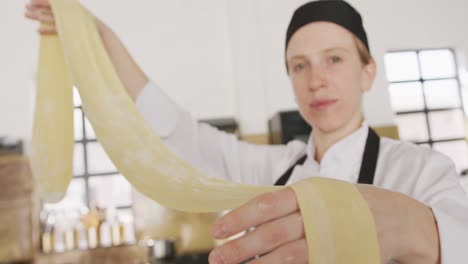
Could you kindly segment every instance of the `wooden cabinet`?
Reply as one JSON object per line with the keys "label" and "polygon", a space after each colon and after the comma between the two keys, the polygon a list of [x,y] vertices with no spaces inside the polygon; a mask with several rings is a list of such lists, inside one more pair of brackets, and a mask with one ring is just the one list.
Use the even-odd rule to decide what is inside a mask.
{"label": "wooden cabinet", "polygon": [[38,223],[37,210],[37,203],[34,199],[33,190],[33,182],[28,160],[20,156],[0,156],[0,224],[0,263],[11,262],[29,261],[33,258],[34,250],[36,244],[34,240],[37,236],[37,229],[36,220]]}

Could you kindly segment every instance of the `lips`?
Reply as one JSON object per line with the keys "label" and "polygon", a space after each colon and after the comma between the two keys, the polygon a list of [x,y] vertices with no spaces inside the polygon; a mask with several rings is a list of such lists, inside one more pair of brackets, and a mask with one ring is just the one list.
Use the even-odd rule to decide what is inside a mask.
{"label": "lips", "polygon": [[336,103],[337,101],[337,99],[320,99],[313,101],[310,105],[310,107],[317,111],[321,111],[325,110]]}

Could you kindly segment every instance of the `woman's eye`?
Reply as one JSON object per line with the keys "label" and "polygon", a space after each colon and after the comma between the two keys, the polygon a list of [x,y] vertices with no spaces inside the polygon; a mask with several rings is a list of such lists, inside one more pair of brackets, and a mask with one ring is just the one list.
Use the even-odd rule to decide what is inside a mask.
{"label": "woman's eye", "polygon": [[333,57],[329,57],[331,58],[329,59],[331,63],[335,64],[336,63],[341,62],[341,58],[337,56],[331,56]]}
{"label": "woman's eye", "polygon": [[298,63],[299,64],[296,64],[293,66],[293,70],[296,72],[303,70],[305,68],[305,64],[303,63]]}

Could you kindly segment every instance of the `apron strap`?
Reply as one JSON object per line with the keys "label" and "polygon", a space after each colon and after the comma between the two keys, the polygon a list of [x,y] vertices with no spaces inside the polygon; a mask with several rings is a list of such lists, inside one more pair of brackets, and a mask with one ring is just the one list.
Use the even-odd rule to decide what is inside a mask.
{"label": "apron strap", "polygon": [[[373,129],[369,128],[369,130],[365,148],[363,155],[358,182],[358,183],[363,184],[373,184],[378,158],[380,146],[380,139],[376,132]],[[284,186],[289,179],[295,166],[298,165],[302,165],[305,161],[308,155],[304,155],[292,166],[275,182],[275,186]]]}
{"label": "apron strap", "polygon": [[363,184],[373,184],[378,158],[380,146],[380,139],[376,132],[373,129],[369,128],[369,130],[365,149],[363,155],[358,182],[358,183]]}
{"label": "apron strap", "polygon": [[278,179],[274,185],[277,186],[285,186],[290,177],[292,173],[292,172],[296,165],[302,165],[305,161],[307,157],[307,155],[305,155],[302,157],[292,166]]}

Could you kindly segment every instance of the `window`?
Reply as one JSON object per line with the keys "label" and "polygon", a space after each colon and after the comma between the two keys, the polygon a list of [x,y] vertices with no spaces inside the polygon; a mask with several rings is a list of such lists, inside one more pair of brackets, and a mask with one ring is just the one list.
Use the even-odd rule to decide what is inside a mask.
{"label": "window", "polygon": [[83,111],[80,98],[76,89],[74,89],[74,130],[75,138],[73,179],[68,189],[66,198],[58,204],[50,205],[44,205],[45,209],[60,208],[75,208],[77,209],[85,207],[90,208],[97,206],[102,208],[115,207],[123,214],[128,214],[132,205],[132,187],[118,171],[97,140],[92,127],[89,121],[86,117]]}
{"label": "window", "polygon": [[451,49],[427,49],[423,50],[416,50],[389,52],[385,56],[385,65],[392,107],[395,114],[395,119],[400,132],[400,138],[421,145],[427,145],[451,158],[455,163],[459,173],[468,169],[468,143],[465,138],[466,136],[461,85],[454,53]]}

